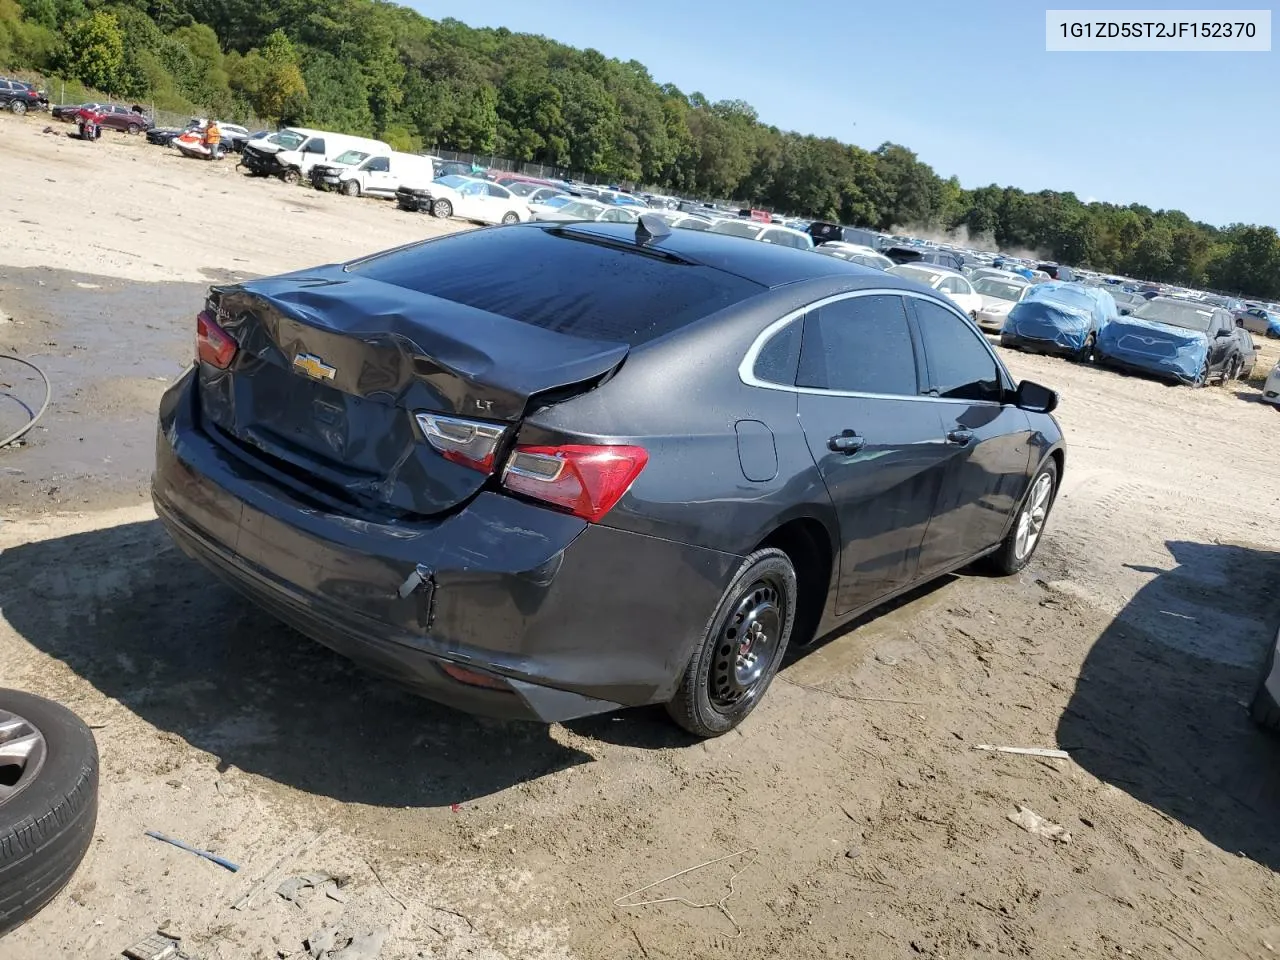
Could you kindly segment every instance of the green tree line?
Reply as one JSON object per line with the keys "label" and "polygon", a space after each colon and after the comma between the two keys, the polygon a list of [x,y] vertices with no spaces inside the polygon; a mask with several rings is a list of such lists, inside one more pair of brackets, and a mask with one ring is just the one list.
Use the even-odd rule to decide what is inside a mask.
{"label": "green tree line", "polygon": [[906,147],[888,142],[873,150],[763,124],[750,104],[737,100],[715,101],[656,81],[642,63],[607,58],[597,51],[571,48],[548,38],[425,18],[408,8],[376,0],[0,0],[0,69],[28,69],[73,80],[123,98],[145,99],[164,109],[256,117],[380,137],[399,149],[439,148],[505,156],[698,197],[724,197],[786,213],[881,229],[954,231],[1064,262],[1118,273],[1275,299],[1280,298],[1280,239],[1273,228],[1241,224],[1221,228],[1192,220],[1180,211],[1082,202],[1073,194],[1048,190],[1032,193],[995,184],[971,190],[940,176]]}

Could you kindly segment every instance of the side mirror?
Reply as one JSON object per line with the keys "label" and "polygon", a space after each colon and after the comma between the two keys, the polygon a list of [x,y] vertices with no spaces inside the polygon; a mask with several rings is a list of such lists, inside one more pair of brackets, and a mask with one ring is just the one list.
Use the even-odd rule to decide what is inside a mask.
{"label": "side mirror", "polygon": [[1019,383],[1014,395],[1014,404],[1020,409],[1030,412],[1047,414],[1052,412],[1058,405],[1058,395],[1055,391],[1034,382],[1024,380]]}
{"label": "side mirror", "polygon": [[1120,316],[1128,316],[1131,314],[1131,310],[1128,308],[1122,308],[1118,311]]}

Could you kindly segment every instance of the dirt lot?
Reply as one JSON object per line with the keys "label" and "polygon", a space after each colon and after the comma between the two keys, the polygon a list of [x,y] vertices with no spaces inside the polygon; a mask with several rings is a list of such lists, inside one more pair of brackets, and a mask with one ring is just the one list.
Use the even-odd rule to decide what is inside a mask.
{"label": "dirt lot", "polygon": [[[1280,948],[1280,746],[1252,729],[1244,711],[1264,649],[1280,623],[1280,538],[1272,521],[1280,504],[1280,415],[1247,386],[1194,390],[1018,354],[1006,356],[1014,372],[1058,387],[1069,448],[1063,492],[1035,564],[1014,580],[954,576],[795,657],[741,733],[693,744],[648,710],[548,727],[480,721],[403,695],[367,677],[213,583],[166,540],[144,498],[156,397],[190,353],[191,318],[209,279],[290,269],[388,247],[445,227],[374,201],[356,201],[253,180],[109,133],[95,146],[40,132],[45,121],[0,118],[0,311],[0,350],[35,358],[55,375],[55,404],[27,445],[0,451],[0,681],[64,701],[95,726],[104,770],[97,841],[66,893],[2,945],[6,960],[111,956],[168,920],[178,924],[192,953],[207,959],[302,955],[302,938],[319,927],[391,930],[381,956],[585,960],[705,957],[1273,957]],[[297,907],[272,893],[280,876],[319,869],[348,878],[346,904],[317,895]],[[144,837],[159,829],[240,862],[237,875]],[[1007,819],[1021,804],[1068,829],[1068,844],[1033,837]],[[1064,747],[1072,760],[1047,760],[977,751],[977,743]],[[706,861],[719,861],[626,900],[627,893]],[[243,911],[230,906],[265,879],[267,888]]]}

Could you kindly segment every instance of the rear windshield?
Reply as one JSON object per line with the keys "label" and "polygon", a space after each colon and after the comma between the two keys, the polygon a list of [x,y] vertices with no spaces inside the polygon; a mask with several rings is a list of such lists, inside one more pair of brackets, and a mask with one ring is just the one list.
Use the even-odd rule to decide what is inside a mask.
{"label": "rear windshield", "polygon": [[505,227],[458,234],[385,254],[351,265],[350,272],[548,329],[580,337],[640,345],[766,290],[763,285],[705,266],[675,263],[623,248],[582,239],[570,230],[557,232],[534,227]]}

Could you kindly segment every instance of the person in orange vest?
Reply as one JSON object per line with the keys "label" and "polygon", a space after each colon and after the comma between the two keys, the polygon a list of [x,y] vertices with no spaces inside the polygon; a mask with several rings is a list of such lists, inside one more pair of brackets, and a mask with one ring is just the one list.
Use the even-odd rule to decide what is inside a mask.
{"label": "person in orange vest", "polygon": [[210,119],[207,124],[204,133],[204,142],[209,151],[211,159],[219,159],[221,155],[221,133],[215,120]]}

